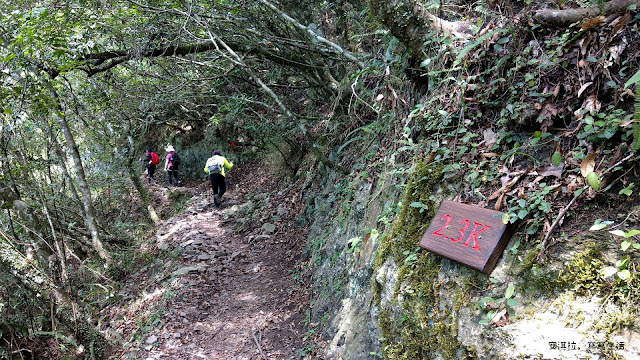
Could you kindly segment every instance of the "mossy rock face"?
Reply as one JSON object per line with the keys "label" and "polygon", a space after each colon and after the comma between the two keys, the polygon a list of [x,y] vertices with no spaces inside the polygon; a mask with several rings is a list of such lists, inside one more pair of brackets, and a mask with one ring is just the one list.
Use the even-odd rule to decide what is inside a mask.
{"label": "mossy rock face", "polygon": [[[353,183],[347,200],[333,196],[332,178],[319,186],[325,191],[308,202],[310,214],[322,214],[312,223],[307,251],[314,264],[314,291],[317,295],[312,310],[312,320],[328,341],[328,358],[375,358],[371,354],[388,359],[488,359],[563,358],[558,350],[550,349],[550,342],[575,342],[582,350],[571,350],[571,356],[586,358],[629,358],[635,349],[629,339],[640,338],[639,304],[637,278],[624,285],[601,276],[602,267],[611,265],[625,255],[619,251],[620,241],[614,241],[608,233],[584,232],[562,242],[555,242],[545,250],[544,263],[537,260],[540,250],[538,237],[526,239],[524,234],[516,232],[490,276],[432,254],[417,245],[442,200],[453,197],[459,190],[443,177],[441,164],[418,164],[406,183],[401,203],[396,203],[398,179],[380,180],[377,189],[362,183]],[[379,229],[376,218],[393,219],[392,228],[380,233],[365,247],[356,252],[351,246],[364,228]],[[498,326],[481,323],[487,320],[491,311],[497,312],[509,309],[509,319]],[[511,284],[514,290],[508,309],[504,297]],[[489,297],[497,300],[492,310],[481,300]],[[379,199],[380,189],[391,190]],[[627,350],[615,349],[625,342]],[[589,344],[596,344],[602,348],[589,348]],[[348,213],[341,212],[348,204]]]}
{"label": "mossy rock face", "polygon": [[[619,256],[618,246],[608,234],[584,232],[546,249],[544,264],[535,259],[540,252],[534,243],[525,245],[518,251],[505,251],[491,276],[491,281],[483,275],[478,275],[472,286],[465,286],[455,275],[465,277],[463,268],[443,267],[440,274],[442,303],[455,304],[451,297],[460,292],[456,287],[469,294],[457,312],[458,338],[465,347],[474,348],[478,358],[486,359],[538,358],[561,359],[568,354],[575,359],[617,359],[632,358],[633,350],[614,349],[628,339],[640,336],[637,318],[638,298],[627,296],[625,303],[616,299],[616,293],[630,295],[628,287],[635,288],[637,279],[624,286],[612,287],[612,282],[602,278],[602,268]],[[513,312],[505,326],[480,325],[479,320],[488,313],[477,306],[480,299],[488,295],[496,299],[503,297],[508,284],[513,284],[515,288]],[[510,244],[523,240],[516,236]]]}
{"label": "mossy rock face", "polygon": [[[526,241],[521,234],[516,234],[501,257],[490,277],[451,261],[438,257],[416,246],[439,204],[449,193],[436,165],[419,165],[407,185],[399,216],[391,232],[383,235],[376,257],[376,278],[372,286],[379,309],[379,322],[383,338],[382,351],[386,359],[464,359],[563,358],[560,350],[551,348],[550,343],[577,345],[570,355],[579,358],[628,358],[633,350],[615,349],[627,339],[639,337],[638,302],[638,278],[624,284],[602,278],[602,268],[620,259],[619,242],[613,242],[608,234],[585,232],[567,241],[555,244],[546,250],[544,263],[537,260],[540,250],[535,240]],[[504,309],[507,321],[494,325],[482,324],[482,320]],[[508,307],[504,298],[510,284],[515,290]],[[484,309],[482,299],[486,297],[496,299],[496,303]],[[425,211],[409,206],[413,202],[425,204]]]}
{"label": "mossy rock face", "polygon": [[[406,258],[405,250],[414,251],[420,238],[428,226],[429,222],[435,213],[443,197],[442,178],[442,165],[438,164],[427,165],[423,164],[418,164],[407,185],[402,201],[402,207],[397,221],[393,228],[391,233],[381,245],[379,253],[376,257],[380,265],[390,255],[398,264]],[[424,208],[411,207],[410,204],[417,202],[424,204]]]}
{"label": "mossy rock face", "polygon": [[[440,302],[440,283],[439,274],[443,265],[443,259],[417,247],[419,241],[440,203],[449,191],[443,184],[442,164],[418,164],[406,187],[399,217],[390,234],[383,239],[376,257],[378,266],[374,288],[380,310],[379,321],[383,336],[383,351],[386,359],[457,359],[470,357],[473,353],[464,348],[457,338],[454,313]],[[422,203],[423,207],[411,207],[411,203]]]}
{"label": "mossy rock face", "polygon": [[[378,351],[380,334],[378,329],[376,308],[371,309],[371,299],[372,257],[376,250],[378,242],[377,227],[377,218],[380,212],[395,194],[378,192],[373,183],[363,178],[350,178],[328,175],[318,183],[318,192],[306,200],[307,206],[305,218],[314,219],[309,230],[308,241],[305,245],[305,255],[309,257],[313,266],[314,278],[312,290],[316,295],[312,303],[311,322],[317,324],[315,330],[320,331],[328,342],[327,353],[328,358],[369,358],[371,352]],[[389,187],[395,185],[380,178],[375,185]],[[380,194],[372,200],[372,193]]]}

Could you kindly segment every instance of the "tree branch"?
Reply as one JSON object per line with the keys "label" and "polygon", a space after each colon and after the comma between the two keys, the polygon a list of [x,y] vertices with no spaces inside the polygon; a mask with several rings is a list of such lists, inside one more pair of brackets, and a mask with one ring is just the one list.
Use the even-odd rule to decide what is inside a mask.
{"label": "tree branch", "polygon": [[[124,50],[114,50],[90,54],[86,55],[83,59],[88,66],[79,68],[90,76],[106,71],[122,63],[135,58],[139,58],[180,56],[218,50],[216,43],[210,39],[199,43],[182,45],[178,46],[172,45],[149,50],[141,54],[135,54],[132,52]],[[323,67],[313,64],[305,63],[287,58],[279,54],[257,46],[248,47],[244,44],[225,40],[226,46],[236,52],[253,55],[280,65],[287,66],[311,73]]]}
{"label": "tree branch", "polygon": [[534,20],[543,23],[554,26],[567,26],[587,18],[603,15],[606,16],[615,13],[625,11],[630,6],[634,4],[640,7],[640,0],[613,0],[604,4],[604,6],[595,6],[588,8],[557,10],[545,9],[535,11],[532,16]]}
{"label": "tree branch", "polygon": [[260,2],[274,11],[287,21],[294,25],[296,27],[308,33],[310,37],[314,40],[325,44],[329,46],[349,60],[360,65],[362,67],[365,65],[355,56],[351,53],[345,50],[337,44],[328,40],[322,36],[318,35],[308,27],[301,24],[268,1],[264,0],[259,0]]}

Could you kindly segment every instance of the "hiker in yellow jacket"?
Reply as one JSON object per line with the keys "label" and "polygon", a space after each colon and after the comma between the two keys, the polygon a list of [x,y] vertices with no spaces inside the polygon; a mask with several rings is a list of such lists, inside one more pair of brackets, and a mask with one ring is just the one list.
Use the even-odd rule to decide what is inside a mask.
{"label": "hiker in yellow jacket", "polygon": [[214,202],[216,206],[220,206],[222,197],[226,190],[225,168],[230,170],[233,166],[233,163],[228,161],[225,157],[221,156],[221,152],[219,150],[215,150],[212,157],[208,159],[205,165],[204,170],[209,176],[212,192],[214,195]]}

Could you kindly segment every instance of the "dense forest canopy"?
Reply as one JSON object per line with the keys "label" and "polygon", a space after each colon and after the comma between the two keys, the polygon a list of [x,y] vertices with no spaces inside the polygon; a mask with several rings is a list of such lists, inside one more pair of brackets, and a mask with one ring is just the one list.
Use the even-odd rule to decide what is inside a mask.
{"label": "dense forest canopy", "polygon": [[[102,356],[104,336],[95,329],[94,311],[104,301],[90,289],[93,283],[112,285],[129,273],[130,248],[159,220],[140,177],[139,157],[147,145],[160,151],[169,143],[181,147],[186,177],[202,179],[201,162],[209,156],[213,144],[225,150],[232,142],[246,159],[261,151],[281,154],[288,171],[336,171],[349,180],[373,178],[388,170],[395,176],[408,177],[415,160],[442,162],[447,179],[466,183],[460,199],[507,211],[531,237],[541,238],[542,257],[556,214],[573,198],[588,197],[615,181],[610,177],[629,157],[640,124],[634,120],[634,84],[638,82],[638,1],[571,1],[560,5],[532,2],[487,1],[443,3],[408,0],[380,1],[169,1],[50,1],[7,1],[0,6],[0,45],[2,133],[0,137],[0,247],[2,320],[19,338],[38,331],[54,331],[57,322],[86,347],[95,346],[96,359]],[[533,174],[563,183],[538,195],[543,201],[522,203],[515,183]],[[625,188],[631,182],[622,176],[616,186]],[[529,181],[527,191],[536,191],[537,181]],[[55,300],[56,312],[49,311],[49,297]],[[334,196],[350,196],[347,188]]]}

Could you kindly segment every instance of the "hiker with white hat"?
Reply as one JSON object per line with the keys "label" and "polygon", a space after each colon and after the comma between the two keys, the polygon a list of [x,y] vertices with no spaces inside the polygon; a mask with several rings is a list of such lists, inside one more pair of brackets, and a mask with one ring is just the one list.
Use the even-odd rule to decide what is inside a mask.
{"label": "hiker with white hat", "polygon": [[167,154],[165,160],[165,164],[164,168],[168,175],[169,187],[173,186],[172,176],[175,178],[176,187],[181,185],[181,181],[178,174],[178,170],[180,163],[180,159],[173,146],[169,144],[166,149]]}

